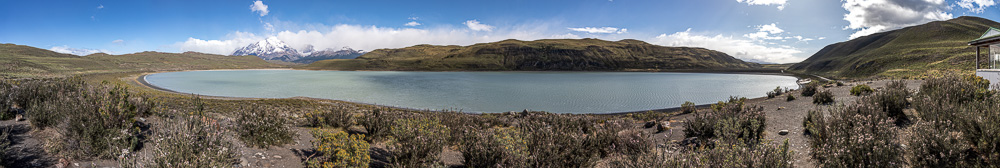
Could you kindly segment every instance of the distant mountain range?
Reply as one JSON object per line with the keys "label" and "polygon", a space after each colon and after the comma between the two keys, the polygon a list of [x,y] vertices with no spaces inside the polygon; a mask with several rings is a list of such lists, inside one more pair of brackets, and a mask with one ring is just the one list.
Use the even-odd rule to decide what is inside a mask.
{"label": "distant mountain range", "polygon": [[860,78],[877,76],[923,78],[948,73],[971,74],[975,66],[975,47],[967,45],[969,41],[978,38],[991,27],[1000,27],[1000,23],[979,17],[964,16],[950,20],[930,22],[925,24],[874,34],[826,46],[806,60],[791,66],[788,70],[831,77],[850,78]]}
{"label": "distant mountain range", "polygon": [[315,51],[311,45],[306,48],[304,52],[300,52],[274,37],[271,37],[266,39],[249,45],[234,51],[231,55],[236,56],[251,55],[259,57],[265,60],[277,60],[281,61],[307,64],[317,61],[331,59],[353,59],[364,54],[365,52],[361,50],[354,50],[348,47],[345,47],[340,50],[328,49],[320,51]]}
{"label": "distant mountain range", "polygon": [[447,71],[465,70],[478,71],[533,71],[537,70],[584,71],[612,71],[635,70],[643,71],[674,70],[714,70],[737,69],[760,69],[760,64],[747,62],[717,51],[701,48],[659,46],[636,40],[609,41],[597,39],[552,39],[529,41],[512,40],[476,44],[468,46],[455,46],[419,45],[396,49],[378,49],[353,59],[346,60],[342,59],[318,61],[301,68],[310,69],[349,70],[394,70]]}

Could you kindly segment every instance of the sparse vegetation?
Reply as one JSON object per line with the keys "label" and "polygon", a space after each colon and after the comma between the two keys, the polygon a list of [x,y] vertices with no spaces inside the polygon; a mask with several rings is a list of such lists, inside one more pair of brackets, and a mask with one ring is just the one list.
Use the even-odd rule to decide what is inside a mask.
{"label": "sparse vegetation", "polygon": [[378,108],[374,108],[368,111],[370,112],[364,114],[357,122],[364,127],[367,133],[366,139],[370,141],[380,140],[385,137],[389,130],[392,126],[393,120],[389,113],[388,109]]}
{"label": "sparse vegetation", "polygon": [[262,110],[260,107],[252,106],[244,109],[238,112],[235,122],[236,132],[240,140],[248,146],[263,148],[278,145],[282,145],[290,142],[294,133],[290,131],[287,125],[286,126],[287,119],[276,113]]}
{"label": "sparse vegetation", "polygon": [[816,104],[820,104],[825,105],[830,104],[834,102],[834,97],[832,92],[828,90],[819,90],[821,91],[817,91],[815,95],[813,95],[813,103]]}
{"label": "sparse vegetation", "polygon": [[874,92],[874,91],[871,87],[867,85],[861,84],[862,85],[857,85],[851,88],[850,93],[851,95],[856,96],[860,96],[870,94]]}
{"label": "sparse vegetation", "polygon": [[801,96],[808,97],[813,96],[817,91],[818,83],[815,83],[815,81],[812,83],[810,83],[803,86],[801,94]]}
{"label": "sparse vegetation", "polygon": [[371,161],[369,153],[369,143],[365,141],[364,135],[351,135],[342,131],[334,131],[323,129],[313,129],[310,133],[317,139],[312,142],[314,147],[320,155],[315,158],[310,158],[307,163],[307,167],[367,167]]}
{"label": "sparse vegetation", "polygon": [[786,98],[786,101],[792,101],[796,99],[797,98],[792,95],[793,94],[788,94]]}
{"label": "sparse vegetation", "polygon": [[688,113],[692,113],[697,111],[697,108],[695,103],[688,101],[687,101],[681,105],[682,113],[686,114]]}
{"label": "sparse vegetation", "polygon": [[[239,155],[237,150],[234,145],[223,138],[227,132],[223,128],[218,119],[197,115],[188,115],[184,116],[178,116],[163,122],[164,125],[154,134],[152,143],[153,153],[150,163],[144,166],[135,166],[138,167],[184,167],[188,168],[203,167],[230,167],[239,163]],[[138,162],[142,162],[146,160],[131,160]]]}
{"label": "sparse vegetation", "polygon": [[346,128],[352,125],[354,121],[354,116],[349,108],[343,105],[339,105],[328,110],[318,110],[304,115],[307,120],[307,126],[314,127],[325,127],[323,126]]}
{"label": "sparse vegetation", "polygon": [[434,119],[421,118],[417,119],[400,119],[395,121],[390,131],[393,139],[390,149],[393,153],[393,159],[391,160],[395,166],[410,167],[426,167],[441,164],[436,158],[441,152],[450,134],[450,129]]}

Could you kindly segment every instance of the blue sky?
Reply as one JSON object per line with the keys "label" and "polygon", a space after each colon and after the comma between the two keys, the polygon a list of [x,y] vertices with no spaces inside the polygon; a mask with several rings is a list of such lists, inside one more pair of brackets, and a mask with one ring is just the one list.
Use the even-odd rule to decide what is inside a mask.
{"label": "blue sky", "polygon": [[393,1],[379,0],[357,1],[350,0],[320,1],[250,1],[136,1],[132,0],[114,1],[73,0],[69,1],[4,1],[0,7],[0,43],[14,43],[81,55],[97,52],[120,54],[148,51],[175,52],[192,51],[227,55],[238,48],[273,36],[298,49],[311,45],[318,49],[348,47],[367,50],[404,47],[418,44],[463,45],[512,39],[530,40],[556,38],[597,38],[609,40],[636,39],[659,45],[701,47],[721,51],[745,60],[785,63],[801,61],[826,45],[873,33],[968,15],[1000,21],[1000,0],[689,0],[557,0]]}

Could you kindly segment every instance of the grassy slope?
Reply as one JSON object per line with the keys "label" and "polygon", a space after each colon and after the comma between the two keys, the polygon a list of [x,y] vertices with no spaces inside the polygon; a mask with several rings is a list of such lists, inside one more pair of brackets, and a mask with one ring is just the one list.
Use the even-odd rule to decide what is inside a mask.
{"label": "grassy slope", "polygon": [[127,72],[138,72],[180,70],[223,69],[266,68],[278,68],[284,66],[268,63],[254,56],[227,56],[188,52],[179,54],[175,53],[145,52],[121,55],[110,55],[101,53],[82,56],[58,53],[51,51],[28,46],[9,44],[0,44],[0,64],[4,68],[0,72],[0,78],[49,77],[84,74]]}
{"label": "grassy slope", "polygon": [[967,42],[977,38],[990,27],[1000,27],[1000,23],[985,19],[976,17],[963,16],[952,20],[931,22],[926,24],[871,35],[827,46],[806,60],[790,67],[790,70],[807,73],[813,73],[831,77],[852,78],[859,78],[879,76],[901,78],[922,78],[949,73],[971,74],[974,68],[975,50],[973,46],[968,46]]}
{"label": "grassy slope", "polygon": [[319,61],[304,67],[306,69],[355,70],[419,70],[436,71],[469,70],[497,71],[510,70],[671,70],[694,69],[736,69],[759,68],[758,64],[745,62],[721,52],[700,48],[674,47],[659,46],[636,40],[607,41],[596,39],[548,39],[532,41],[506,40],[492,43],[482,43],[469,46],[446,46],[420,45],[397,49],[380,49],[370,52],[355,59],[345,60],[329,60]]}

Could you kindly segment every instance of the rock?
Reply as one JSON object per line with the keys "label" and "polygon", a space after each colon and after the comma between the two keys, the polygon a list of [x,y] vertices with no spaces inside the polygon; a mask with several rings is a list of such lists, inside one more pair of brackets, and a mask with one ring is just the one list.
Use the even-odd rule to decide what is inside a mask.
{"label": "rock", "polygon": [[657,133],[659,133],[667,131],[671,129],[670,122],[668,121],[662,121],[658,124],[657,125]]}
{"label": "rock", "polygon": [[656,126],[657,123],[653,121],[648,121],[646,122],[645,122],[643,127],[646,128],[653,128],[651,127]]}
{"label": "rock", "polygon": [[779,106],[777,110],[781,110],[786,108],[782,106]]}
{"label": "rock", "polygon": [[63,158],[61,158],[58,160],[58,164],[56,164],[56,167],[59,168],[64,168],[69,166],[69,161]]}
{"label": "rock", "polygon": [[273,158],[279,159],[283,158],[279,155],[274,155]]}
{"label": "rock", "polygon": [[24,119],[22,114],[16,114],[15,119],[15,121],[22,121]]}
{"label": "rock", "polygon": [[785,135],[789,134],[789,130],[781,130],[777,133],[780,135]]}
{"label": "rock", "polygon": [[695,147],[699,146],[698,138],[696,137],[688,137],[690,138],[685,138],[685,139],[681,141],[681,145],[684,146],[690,146]]}

